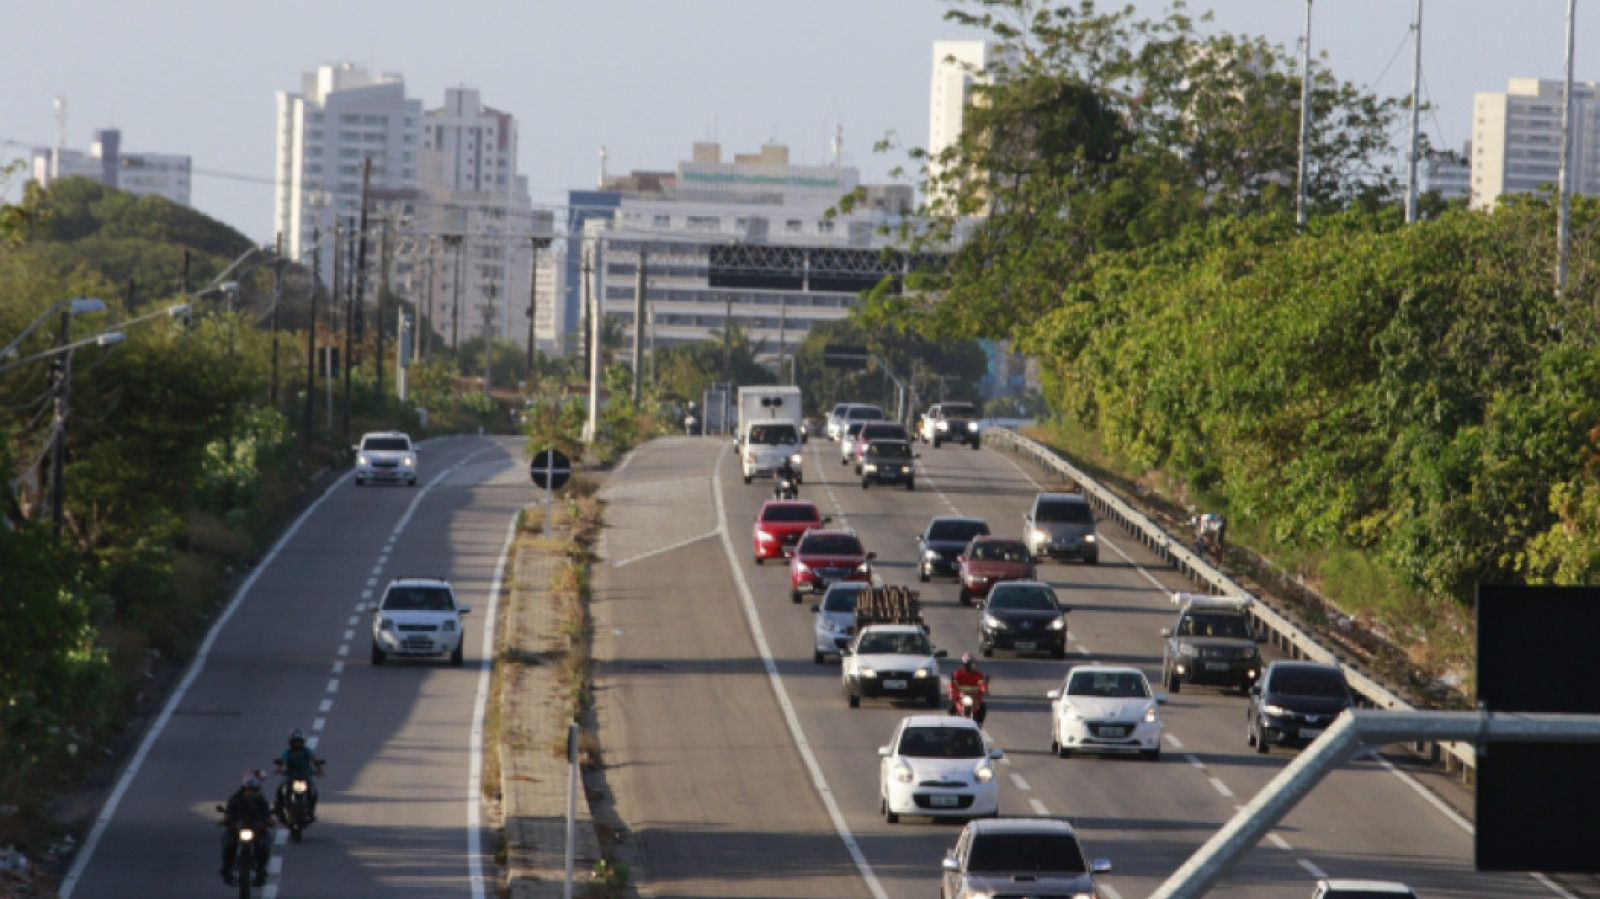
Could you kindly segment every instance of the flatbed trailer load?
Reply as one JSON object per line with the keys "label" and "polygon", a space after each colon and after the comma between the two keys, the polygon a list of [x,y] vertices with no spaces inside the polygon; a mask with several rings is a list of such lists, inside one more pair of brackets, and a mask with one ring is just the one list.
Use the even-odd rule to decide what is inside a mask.
{"label": "flatbed trailer load", "polygon": [[902,585],[873,586],[861,592],[857,599],[855,612],[857,633],[863,627],[879,624],[910,624],[919,626],[925,631],[931,630],[923,617],[918,591]]}

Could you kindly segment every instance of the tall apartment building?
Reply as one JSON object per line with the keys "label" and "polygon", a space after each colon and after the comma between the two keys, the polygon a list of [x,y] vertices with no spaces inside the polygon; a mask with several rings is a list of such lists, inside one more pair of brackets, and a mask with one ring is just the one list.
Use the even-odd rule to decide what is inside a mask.
{"label": "tall apartment building", "polygon": [[[1532,192],[1544,185],[1556,186],[1560,179],[1562,122],[1564,100],[1562,80],[1511,79],[1506,92],[1475,94],[1473,136],[1471,142],[1471,205],[1475,208],[1490,208],[1502,194]],[[1573,84],[1569,186],[1573,193],[1600,194],[1600,106],[1596,101],[1600,84],[1585,82]]]}
{"label": "tall apartment building", "polygon": [[980,80],[985,69],[996,60],[1002,51],[995,43],[978,40],[935,41],[933,45],[933,65],[930,86],[930,104],[928,150],[930,155],[929,174],[936,179],[942,169],[935,161],[940,153],[957,142],[962,132],[966,110],[972,101],[972,89]]}
{"label": "tall apartment building", "polygon": [[274,229],[284,237],[290,259],[309,259],[316,232],[323,236],[322,279],[332,281],[332,236],[336,225],[351,225],[360,219],[364,160],[372,159],[371,187],[391,193],[416,188],[422,113],[421,101],[406,98],[403,76],[391,73],[374,74],[353,63],[323,66],[302,75],[300,92],[277,92],[277,109]]}
{"label": "tall apartment building", "polygon": [[[643,335],[647,348],[708,340],[731,323],[742,329],[760,349],[757,355],[773,365],[790,356],[814,324],[845,318],[857,301],[859,287],[844,283],[839,270],[821,265],[871,264],[889,240],[876,230],[909,211],[915,194],[905,185],[864,185],[867,201],[850,214],[828,217],[827,210],[860,185],[858,169],[837,165],[805,166],[790,164],[787,146],[771,145],[725,162],[718,143],[700,143],[670,178],[660,173],[638,173],[606,181],[612,189],[584,193],[582,214],[569,217],[569,265],[577,266],[569,288],[578,293],[572,327],[581,327],[582,290],[597,298],[603,314],[621,325],[624,355],[631,353],[637,313],[639,266],[643,261],[646,287]],[[751,283],[736,287],[713,285],[711,275],[721,252],[735,247],[751,267]],[[761,278],[763,266],[772,266],[773,279]],[[794,260],[808,258],[804,275]],[[792,280],[776,272],[794,271]]]}
{"label": "tall apartment building", "polygon": [[159,196],[185,206],[190,205],[192,164],[189,155],[122,152],[119,128],[95,130],[89,152],[60,148],[34,148],[31,155],[31,175],[42,187],[48,187],[52,179],[66,177],[85,177],[110,187],[143,196]]}

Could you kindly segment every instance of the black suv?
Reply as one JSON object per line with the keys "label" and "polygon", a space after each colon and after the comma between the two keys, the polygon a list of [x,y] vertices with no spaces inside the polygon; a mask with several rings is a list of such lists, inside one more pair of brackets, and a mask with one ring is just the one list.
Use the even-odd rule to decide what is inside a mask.
{"label": "black suv", "polygon": [[1162,681],[1170,693],[1179,693],[1183,683],[1207,684],[1247,691],[1257,682],[1261,671],[1260,652],[1247,610],[1250,600],[1224,597],[1196,597],[1188,601],[1181,610],[1173,627],[1161,629],[1165,644],[1163,656]]}
{"label": "black suv", "polygon": [[1095,895],[1094,876],[1112,871],[1112,864],[1104,858],[1087,863],[1073,827],[1068,822],[1055,818],[999,817],[970,821],[963,829],[955,846],[948,852],[942,863],[941,899],[963,899],[998,896],[1071,897]]}
{"label": "black suv", "polygon": [[873,439],[867,445],[861,456],[860,472],[862,489],[868,489],[873,483],[903,485],[906,490],[915,490],[915,468],[917,456],[908,441],[893,439]]}
{"label": "black suv", "polygon": [[966,547],[973,537],[990,535],[990,529],[985,520],[978,518],[951,516],[935,516],[930,520],[923,533],[917,537],[919,550],[918,573],[919,581],[926,583],[933,577],[959,578],[959,566],[956,558]]}
{"label": "black suv", "polygon": [[1255,747],[1258,753],[1267,753],[1272,743],[1302,746],[1319,736],[1353,701],[1341,667],[1331,664],[1296,661],[1275,661],[1268,667],[1259,684],[1251,688],[1246,721],[1247,744]]}

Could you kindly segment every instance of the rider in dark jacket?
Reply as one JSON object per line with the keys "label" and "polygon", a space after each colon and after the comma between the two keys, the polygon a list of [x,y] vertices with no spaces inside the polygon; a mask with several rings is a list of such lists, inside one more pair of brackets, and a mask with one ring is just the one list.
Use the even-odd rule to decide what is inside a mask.
{"label": "rider in dark jacket", "polygon": [[239,788],[229,798],[226,804],[222,824],[224,828],[221,875],[225,883],[234,885],[234,867],[238,850],[236,823],[248,824],[257,831],[253,844],[256,857],[255,886],[264,886],[271,849],[271,828],[275,822],[270,806],[262,793],[260,772],[248,771],[244,777]]}
{"label": "rider in dark jacket", "polygon": [[295,728],[289,735],[288,746],[274,762],[277,772],[285,776],[278,789],[274,809],[277,815],[282,819],[287,801],[290,785],[296,778],[307,781],[309,822],[315,821],[318,793],[314,778],[323,774],[323,760],[316,757],[313,751],[307,747],[305,733],[299,728]]}

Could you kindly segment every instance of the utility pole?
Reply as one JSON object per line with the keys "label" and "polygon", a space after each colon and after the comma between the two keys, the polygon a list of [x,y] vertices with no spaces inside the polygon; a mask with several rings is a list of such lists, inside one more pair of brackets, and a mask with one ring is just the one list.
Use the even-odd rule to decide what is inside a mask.
{"label": "utility pole", "polygon": [[582,299],[582,360],[585,371],[589,370],[592,347],[591,302],[593,262],[590,254],[592,249],[591,245],[585,245],[582,251],[583,294]]}
{"label": "utility pole", "polygon": [[385,217],[380,235],[380,262],[379,287],[375,298],[376,334],[376,354],[375,375],[376,393],[380,401],[384,395],[384,381],[383,376],[385,367],[384,344],[385,322],[384,305],[389,288],[390,236],[390,220]]}
{"label": "utility pole", "polygon": [[[52,512],[52,531],[54,539],[59,542],[64,521],[66,444],[66,428],[69,398],[70,372],[72,352],[68,351],[63,357],[52,364],[51,369],[54,380],[54,426]],[[57,346],[66,346],[70,341],[70,311],[64,309],[61,313]]]}
{"label": "utility pole", "polygon": [[731,311],[733,296],[731,292],[725,296],[725,316],[723,332],[723,382],[732,383],[731,360],[732,345],[731,340],[731,332],[732,326]]}
{"label": "utility pole", "polygon": [[316,350],[315,337],[317,325],[317,295],[320,284],[320,226],[314,226],[313,235],[310,299],[310,309],[307,330],[307,368],[306,375],[302,443],[303,448],[309,448],[311,444],[314,416],[315,377],[316,369]]}
{"label": "utility pole", "polygon": [[1405,223],[1410,224],[1415,222],[1417,214],[1418,170],[1419,166],[1418,139],[1420,108],[1420,87],[1422,54],[1421,49],[1421,25],[1423,0],[1415,0],[1412,30],[1414,46],[1412,87],[1410,109],[1407,190],[1405,213]]}
{"label": "utility pole", "polygon": [[[357,254],[355,276],[355,288],[352,299],[353,335],[357,344],[365,339],[363,312],[364,297],[367,286],[367,238],[371,167],[371,155],[363,158],[361,205],[358,222]],[[344,436],[347,443],[350,437],[351,391],[352,365],[347,364],[345,372],[345,395]],[[380,355],[376,364],[381,387],[382,360]],[[351,351],[353,362],[355,349],[353,344]]]}
{"label": "utility pole", "polygon": [[635,407],[639,405],[641,394],[643,326],[646,307],[647,276],[646,271],[648,255],[646,250],[641,247],[636,278],[636,293],[633,335],[632,358],[632,389],[631,398]]}
{"label": "utility pole", "polygon": [[1310,53],[1312,10],[1312,0],[1305,0],[1305,19],[1301,58],[1302,78],[1301,104],[1299,125],[1297,191],[1297,226],[1302,230],[1307,222],[1307,189],[1306,184],[1308,165],[1307,154],[1309,130],[1310,81]]}
{"label": "utility pole", "polygon": [[539,252],[551,244],[552,238],[536,235],[531,238],[532,246],[530,269],[530,290],[528,312],[528,329],[526,355],[526,375],[528,384],[532,385],[534,378],[534,369],[536,342],[536,325]]}
{"label": "utility pole", "polygon": [[1570,209],[1571,177],[1569,173],[1572,148],[1571,129],[1572,107],[1575,17],[1576,0],[1568,0],[1566,32],[1565,79],[1564,86],[1561,143],[1561,159],[1559,171],[1559,194],[1557,280],[1556,289],[1558,296],[1565,296],[1567,283],[1568,253],[1570,242]]}
{"label": "utility pole", "polygon": [[451,344],[453,353],[459,354],[459,322],[465,281],[463,275],[463,258],[465,235],[452,235],[456,258],[454,272],[454,292],[451,310],[452,328]]}
{"label": "utility pole", "polygon": [[[436,242],[431,236],[428,240],[428,250],[424,260],[425,278],[426,318],[419,311],[417,326],[413,333],[414,345],[414,358],[426,362],[431,349],[434,315],[434,283]],[[424,333],[428,339],[424,340]]]}
{"label": "utility pole", "polygon": [[496,283],[491,283],[487,285],[488,295],[488,302],[484,303],[481,310],[483,322],[482,333],[484,341],[483,362],[484,366],[483,385],[484,396],[489,399],[492,395],[491,382],[491,368],[492,358],[491,353],[493,330],[493,322],[496,310],[494,304],[494,300],[497,294]]}
{"label": "utility pole", "polygon": [[350,244],[346,247],[345,322],[345,346],[343,364],[343,391],[342,426],[343,443],[349,444],[350,432],[352,376],[356,356],[355,329],[357,298],[356,293],[357,278],[353,261],[358,254],[357,246],[359,238],[353,231],[347,235]]}
{"label": "utility pole", "polygon": [[[600,383],[602,371],[601,352],[601,334],[603,326],[602,293],[590,286],[588,290],[593,308],[589,316],[592,333],[590,343],[589,412],[585,435],[587,442],[594,442],[598,436],[598,408],[600,401]],[[592,248],[596,257],[590,267],[592,271],[602,271],[603,259],[598,258],[601,252],[600,244],[596,243]]]}
{"label": "utility pole", "polygon": [[279,311],[282,298],[283,282],[283,235],[280,230],[276,236],[274,255],[274,292],[271,317],[272,338],[269,395],[269,406],[276,408],[277,404],[279,361]]}

